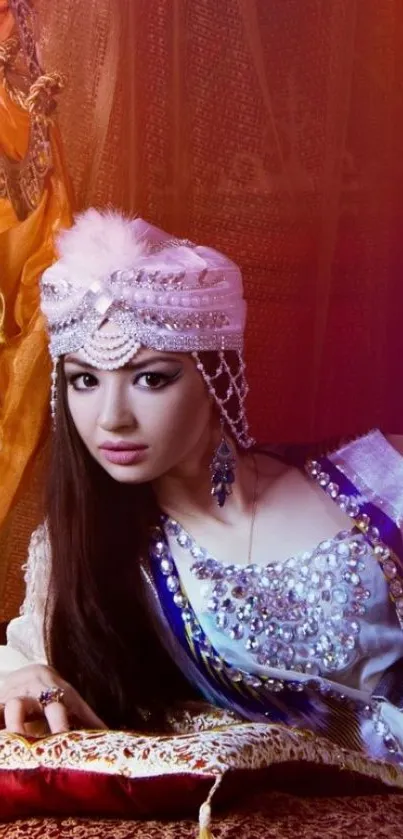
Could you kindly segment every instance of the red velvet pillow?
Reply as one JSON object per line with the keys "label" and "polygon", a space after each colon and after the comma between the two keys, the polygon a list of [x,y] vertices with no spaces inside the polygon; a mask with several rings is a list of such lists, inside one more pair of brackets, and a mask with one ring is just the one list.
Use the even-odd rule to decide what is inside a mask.
{"label": "red velvet pillow", "polygon": [[318,791],[320,781],[330,784],[333,793],[343,779],[350,794],[352,777],[373,788],[374,783],[403,788],[403,773],[397,767],[344,750],[321,738],[278,725],[238,722],[220,724],[220,715],[207,713],[187,724],[187,728],[203,728],[185,733],[159,736],[110,731],[106,732],[74,731],[33,741],[4,731],[0,732],[0,820],[26,816],[55,814],[134,817],[184,816],[197,810],[216,782],[221,800],[241,790],[255,789],[262,772],[269,787],[278,786],[285,777],[295,787]]}

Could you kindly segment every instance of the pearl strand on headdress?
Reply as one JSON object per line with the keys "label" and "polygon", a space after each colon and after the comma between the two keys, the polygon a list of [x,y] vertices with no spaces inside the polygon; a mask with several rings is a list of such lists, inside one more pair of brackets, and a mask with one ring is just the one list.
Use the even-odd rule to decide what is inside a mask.
{"label": "pearl strand on headdress", "polygon": [[51,376],[50,407],[51,411],[52,425],[54,429],[56,421],[57,399],[57,380],[58,366],[59,358],[57,357],[53,359],[53,362]]}

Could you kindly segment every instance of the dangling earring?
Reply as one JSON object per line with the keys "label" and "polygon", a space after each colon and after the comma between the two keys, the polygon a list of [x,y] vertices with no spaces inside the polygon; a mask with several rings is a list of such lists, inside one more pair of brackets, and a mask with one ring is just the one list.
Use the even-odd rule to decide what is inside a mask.
{"label": "dangling earring", "polygon": [[225,438],[223,422],[221,424],[222,434],[220,442],[214,453],[210,468],[212,488],[211,493],[216,499],[219,507],[223,507],[228,497],[232,492],[232,485],[235,480],[235,459]]}

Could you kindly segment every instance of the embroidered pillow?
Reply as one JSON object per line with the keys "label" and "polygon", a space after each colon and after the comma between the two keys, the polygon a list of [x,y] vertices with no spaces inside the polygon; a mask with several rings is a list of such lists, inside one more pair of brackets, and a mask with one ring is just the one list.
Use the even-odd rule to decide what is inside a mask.
{"label": "embroidered pillow", "polygon": [[7,820],[24,816],[66,814],[70,815],[138,817],[180,816],[195,813],[214,786],[219,800],[227,800],[242,791],[253,790],[263,777],[266,787],[275,787],[287,780],[295,787],[310,785],[317,791],[320,779],[332,784],[333,792],[342,785],[351,793],[351,779],[357,779],[369,790],[380,784],[403,789],[403,772],[395,766],[341,749],[323,738],[276,724],[228,722],[228,714],[183,714],[173,734],[161,736],[112,731],[105,732],[77,731],[31,740],[4,731],[0,732],[0,819]]}

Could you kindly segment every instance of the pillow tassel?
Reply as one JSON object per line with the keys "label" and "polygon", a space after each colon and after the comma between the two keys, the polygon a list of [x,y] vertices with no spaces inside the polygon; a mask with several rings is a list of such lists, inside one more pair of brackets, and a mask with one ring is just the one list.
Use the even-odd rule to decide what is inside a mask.
{"label": "pillow tassel", "polygon": [[218,776],[205,802],[201,806],[199,812],[199,830],[198,839],[215,839],[210,829],[211,825],[211,800],[222,780],[222,776]]}
{"label": "pillow tassel", "polygon": [[211,808],[210,804],[206,801],[201,805],[199,813],[199,830],[198,839],[214,839],[214,838],[210,830],[211,820]]}

